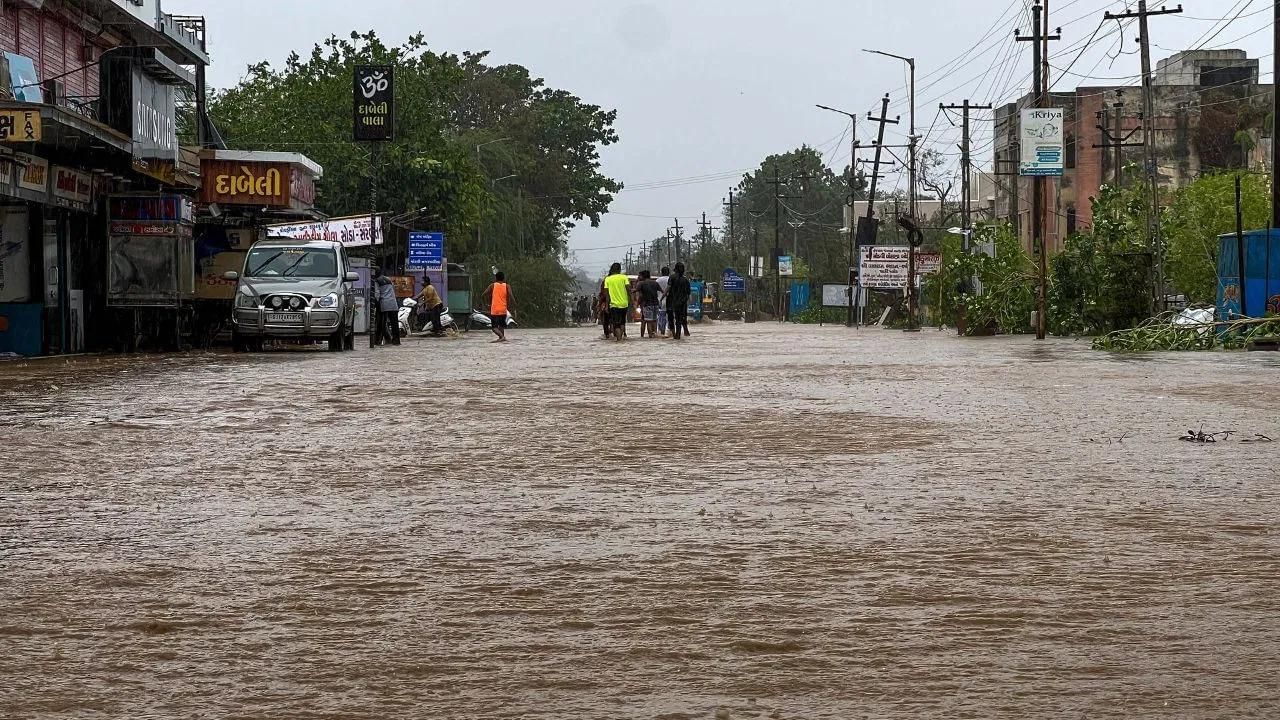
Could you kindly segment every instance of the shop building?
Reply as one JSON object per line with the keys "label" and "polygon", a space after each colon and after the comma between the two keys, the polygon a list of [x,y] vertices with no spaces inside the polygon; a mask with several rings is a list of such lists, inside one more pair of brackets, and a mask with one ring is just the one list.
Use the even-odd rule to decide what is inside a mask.
{"label": "shop building", "polygon": [[[133,345],[141,311],[162,313],[176,327],[181,319],[175,301],[194,289],[181,287],[183,252],[192,264],[192,201],[200,183],[198,151],[179,145],[179,97],[202,97],[206,56],[203,18],[165,14],[159,0],[27,0],[0,3],[0,242],[0,353],[57,354]],[[200,102],[195,104],[196,145],[205,143],[211,130]],[[150,219],[138,215],[152,210],[169,214]],[[155,253],[160,239],[173,241]],[[150,301],[138,298],[151,291]]]}

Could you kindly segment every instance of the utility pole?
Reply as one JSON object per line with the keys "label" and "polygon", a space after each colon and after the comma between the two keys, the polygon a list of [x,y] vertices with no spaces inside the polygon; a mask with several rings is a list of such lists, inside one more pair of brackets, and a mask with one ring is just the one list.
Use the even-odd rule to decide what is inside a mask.
{"label": "utility pole", "polygon": [[[1142,128],[1136,128],[1127,133],[1123,132],[1124,105],[1123,98],[1123,91],[1116,90],[1116,102],[1112,105],[1113,117],[1107,118],[1107,108],[1097,114],[1102,123],[1096,126],[1101,132],[1103,143],[1092,145],[1096,149],[1113,149],[1113,181],[1116,187],[1123,187],[1123,147],[1141,147],[1144,143],[1138,142],[1127,142]],[[1108,118],[1112,122],[1113,129],[1109,130],[1106,125]]]}
{"label": "utility pole", "polygon": [[971,180],[971,110],[991,110],[993,105],[974,105],[966,98],[961,105],[940,105],[940,109],[946,110],[957,109],[962,109],[962,138],[961,147],[962,189],[962,238],[964,252],[968,254],[970,247],[970,231],[972,227]]}
{"label": "utility pole", "polygon": [[[705,254],[705,250],[712,238],[712,232],[720,228],[711,226],[706,217],[706,213],[703,211],[701,221],[699,222],[700,230],[701,246]],[[706,269],[702,268],[700,271],[705,275]],[[706,261],[704,256],[703,262]]]}
{"label": "utility pole", "polygon": [[1164,255],[1160,214],[1159,185],[1159,175],[1155,153],[1155,110],[1152,78],[1148,17],[1183,13],[1181,4],[1175,9],[1148,10],[1147,0],[1138,0],[1138,11],[1115,14],[1108,12],[1104,14],[1104,20],[1137,18],[1139,22],[1143,100],[1143,129],[1144,167],[1151,194],[1151,202],[1148,212],[1148,225],[1151,232],[1156,275],[1154,309],[1158,312],[1163,311],[1165,296]]}
{"label": "utility pole", "polygon": [[859,145],[857,134],[857,115],[818,103],[817,108],[846,116],[850,119],[851,127],[850,159],[848,183],[849,195],[848,201],[849,207],[848,225],[849,241],[848,284],[846,292],[848,298],[848,308],[847,327],[854,327],[854,317],[857,256],[856,209],[856,182],[857,152]]}
{"label": "utility pole", "polygon": [[[1275,137],[1276,134],[1273,129],[1272,150],[1272,183],[1272,216],[1271,229],[1280,228],[1280,144]],[[1274,7],[1273,23],[1273,83],[1280,82],[1274,79],[1280,77],[1280,3],[1276,3]],[[1280,92],[1273,90],[1272,119],[1280,118]]]}
{"label": "utility pole", "polygon": [[734,189],[729,190],[729,198],[728,202],[721,202],[728,211],[728,227],[730,251],[730,264],[737,270],[736,238],[734,230],[734,215],[738,204],[734,197]]}
{"label": "utility pole", "polygon": [[[1047,335],[1047,289],[1048,284],[1047,257],[1047,232],[1045,212],[1046,181],[1043,175],[1035,175],[1033,182],[1033,202],[1032,221],[1034,244],[1039,251],[1038,264],[1039,280],[1038,284],[1036,338],[1043,341]],[[1030,36],[1016,35],[1016,41],[1031,42],[1033,47],[1033,107],[1039,108],[1046,107],[1047,91],[1042,63],[1043,42],[1060,39],[1060,35],[1043,32],[1040,3],[1032,7],[1033,31]]]}
{"label": "utility pole", "polygon": [[[880,172],[884,143],[885,125],[890,124],[899,124],[900,116],[892,120],[888,119],[887,114],[889,103],[889,97],[887,93],[882,99],[882,109],[879,117],[875,117],[868,113],[868,119],[878,124],[877,138],[874,144],[875,150],[872,174],[870,180],[865,228],[865,235],[854,230],[855,234],[855,246],[856,254],[860,253],[860,247],[864,240],[872,240],[870,244],[875,245],[875,211],[876,193]],[[857,293],[861,293],[861,278],[859,274]],[[860,255],[854,261],[860,261]]]}
{"label": "utility pole", "polygon": [[681,240],[681,234],[682,228],[679,222],[678,218],[674,218],[675,223],[674,228],[674,262],[677,263],[681,262],[681,250],[680,246]]}
{"label": "utility pole", "polygon": [[[748,215],[752,218],[753,234],[752,256],[749,265],[748,280],[755,279],[758,290],[760,278],[757,274],[757,267],[756,262],[759,255],[759,219],[765,212],[748,209]],[[756,293],[749,290],[749,322],[756,322],[756,309],[755,305]],[[763,261],[759,267],[759,275],[763,276]]]}
{"label": "utility pole", "polygon": [[774,246],[773,250],[775,273],[775,311],[779,320],[783,319],[780,266],[779,259],[781,251],[781,199],[795,199],[799,196],[781,195],[781,186],[790,181],[790,177],[785,180],[780,178],[778,167],[775,165],[773,169],[773,179],[765,182],[773,186],[774,216]]}

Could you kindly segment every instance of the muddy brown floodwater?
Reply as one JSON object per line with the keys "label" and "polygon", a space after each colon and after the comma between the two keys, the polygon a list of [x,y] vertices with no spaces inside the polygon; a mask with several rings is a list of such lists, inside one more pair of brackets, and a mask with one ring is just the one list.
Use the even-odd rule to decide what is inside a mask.
{"label": "muddy brown floodwater", "polygon": [[[506,347],[477,338],[413,341],[398,350],[82,358],[0,366],[0,718],[561,718],[1231,718],[1280,716],[1280,443],[1240,442],[1259,433],[1280,440],[1280,359],[1263,353],[1112,356],[1091,352],[1085,343],[827,328],[723,325],[696,328],[690,343],[604,344],[589,330],[519,331]],[[1214,446],[1179,442],[1179,434],[1198,429],[1238,433]]]}

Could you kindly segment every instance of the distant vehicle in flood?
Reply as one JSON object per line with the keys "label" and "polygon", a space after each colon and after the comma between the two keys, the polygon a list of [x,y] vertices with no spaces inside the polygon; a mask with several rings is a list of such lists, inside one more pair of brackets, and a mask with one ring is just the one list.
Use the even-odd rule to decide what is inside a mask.
{"label": "distant vehicle in flood", "polygon": [[265,339],[288,339],[302,341],[328,341],[330,351],[354,350],[355,296],[353,285],[359,278],[350,268],[342,243],[331,241],[302,241],[284,238],[271,238],[254,244],[247,253],[242,272],[227,271],[223,278],[237,283],[232,318],[232,340],[235,351],[260,350]]}

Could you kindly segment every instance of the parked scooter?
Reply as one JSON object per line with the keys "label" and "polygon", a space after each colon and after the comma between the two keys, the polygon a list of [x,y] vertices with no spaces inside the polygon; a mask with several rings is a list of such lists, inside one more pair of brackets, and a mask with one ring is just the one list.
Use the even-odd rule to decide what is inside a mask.
{"label": "parked scooter", "polygon": [[[489,315],[478,310],[473,309],[469,318],[469,326],[473,329],[492,329],[492,321]],[[518,326],[512,313],[508,313],[507,318],[507,328],[513,328]]]}
{"label": "parked scooter", "polygon": [[[431,326],[430,319],[426,312],[417,312],[418,302],[410,297],[402,300],[398,315],[402,336],[407,336],[412,333],[419,333],[429,330]],[[440,320],[441,328],[445,331],[459,332],[459,327],[446,305],[442,310]]]}

